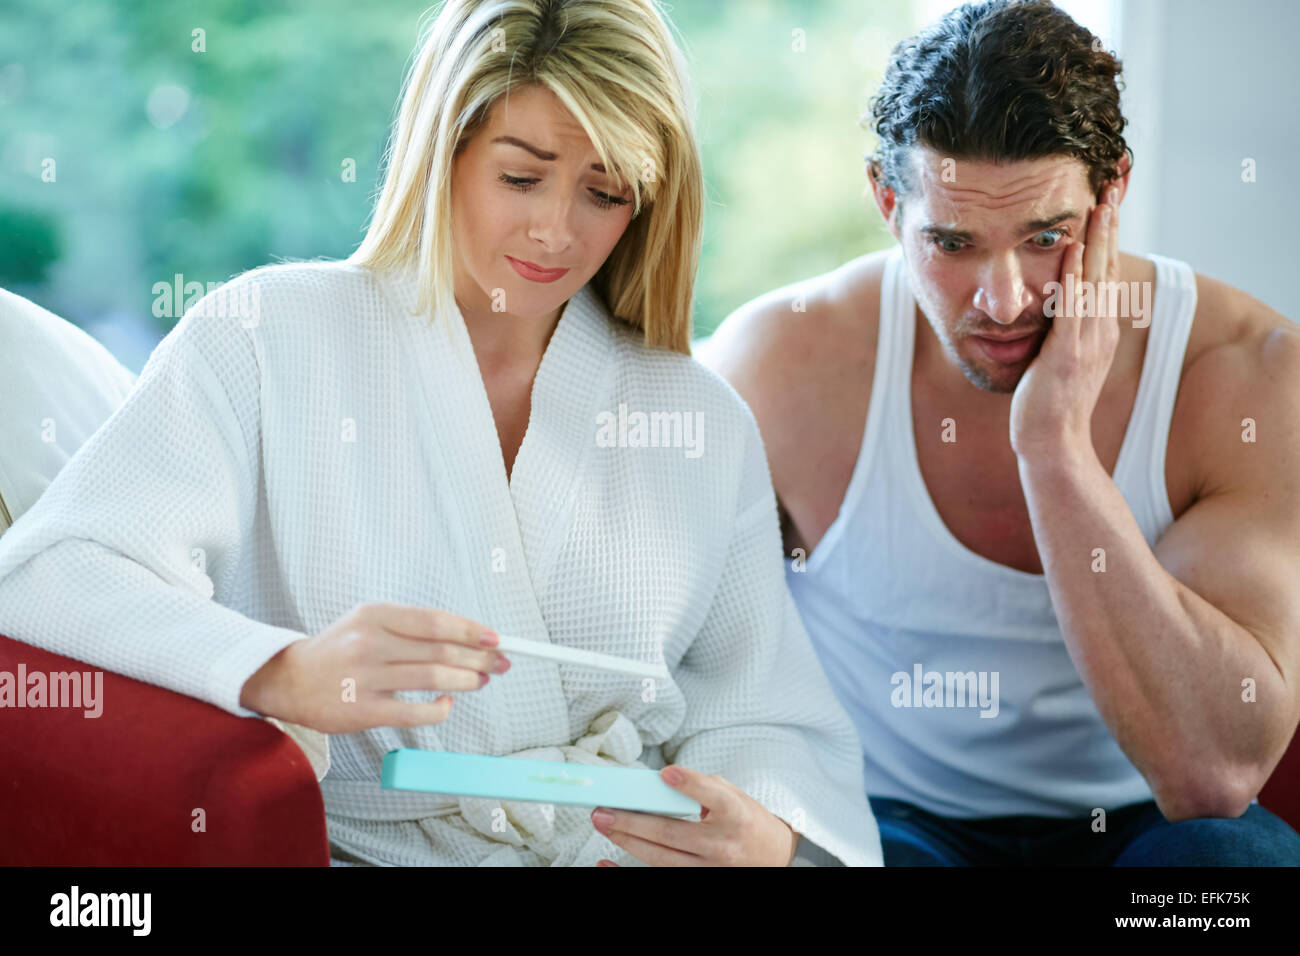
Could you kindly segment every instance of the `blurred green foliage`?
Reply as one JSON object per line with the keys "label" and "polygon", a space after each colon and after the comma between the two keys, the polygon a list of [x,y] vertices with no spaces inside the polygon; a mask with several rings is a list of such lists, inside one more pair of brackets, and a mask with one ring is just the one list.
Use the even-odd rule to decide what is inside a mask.
{"label": "blurred green foliage", "polygon": [[22,209],[0,206],[0,236],[7,237],[5,253],[0,259],[0,286],[26,282],[43,281],[50,265],[60,257],[62,247],[54,218],[51,214],[30,212]]}
{"label": "blurred green foliage", "polygon": [[[223,0],[135,3],[25,1],[9,5],[0,27],[0,282],[77,322],[124,311],[150,318],[161,335],[176,319],[151,317],[152,283],[180,274],[207,283],[280,258],[345,257],[359,243],[378,184],[379,165],[404,75],[427,7],[417,3],[373,0],[362,6],[337,0]],[[664,6],[682,36],[695,81],[709,198],[704,256],[697,286],[697,335],[707,335],[728,312],[761,292],[831,268],[890,240],[865,198],[861,155],[871,146],[857,119],[895,41],[909,31],[908,4],[875,5],[853,0],[685,0]],[[355,163],[355,182],[341,175],[348,160]]]}

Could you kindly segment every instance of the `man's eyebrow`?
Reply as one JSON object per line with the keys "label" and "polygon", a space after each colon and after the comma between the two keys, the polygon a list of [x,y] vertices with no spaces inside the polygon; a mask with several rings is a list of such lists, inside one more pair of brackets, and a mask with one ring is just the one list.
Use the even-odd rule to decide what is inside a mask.
{"label": "man's eyebrow", "polygon": [[1037,233],[1051,228],[1063,222],[1073,219],[1080,218],[1082,214],[1077,211],[1070,209],[1048,218],[1029,221],[1023,224],[1020,229],[1020,233]]}
{"label": "man's eyebrow", "polygon": [[[513,136],[500,136],[493,139],[491,143],[501,143],[518,147],[523,149],[544,161],[553,161],[558,158],[558,154],[546,151]],[[606,167],[600,163],[593,163],[590,168],[601,173],[606,173]]]}
{"label": "man's eyebrow", "polygon": [[[1067,210],[1053,216],[1026,222],[1019,227],[1018,234],[1025,234],[1042,232],[1068,220],[1078,218],[1082,215],[1074,210]],[[922,234],[942,239],[951,239],[968,242],[972,242],[976,239],[974,234],[970,232],[951,228],[937,224],[928,224],[919,229]]]}
{"label": "man's eyebrow", "polygon": [[975,237],[973,233],[965,231],[953,229],[935,224],[927,224],[919,230],[922,234],[942,239],[952,239],[969,242],[973,242]]}

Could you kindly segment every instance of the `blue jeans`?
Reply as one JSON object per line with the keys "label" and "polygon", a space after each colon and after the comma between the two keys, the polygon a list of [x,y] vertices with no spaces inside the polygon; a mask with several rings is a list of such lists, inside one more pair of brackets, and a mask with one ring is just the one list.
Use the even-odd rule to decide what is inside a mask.
{"label": "blue jeans", "polygon": [[879,825],[886,866],[1055,866],[1300,866],[1300,836],[1278,817],[1255,803],[1239,818],[1198,818],[1172,823],[1166,820],[1154,802],[1132,804],[1107,813],[1105,832],[1094,832],[1093,818],[1054,818],[1025,816],[961,819],[938,816],[909,803],[887,798],[868,798]]}

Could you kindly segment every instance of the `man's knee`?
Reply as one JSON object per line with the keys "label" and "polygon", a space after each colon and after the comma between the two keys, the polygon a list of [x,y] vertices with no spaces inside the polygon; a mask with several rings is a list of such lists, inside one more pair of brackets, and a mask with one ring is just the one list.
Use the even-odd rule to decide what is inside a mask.
{"label": "man's knee", "polygon": [[1256,804],[1252,805],[1240,818],[1198,818],[1172,823],[1165,820],[1136,836],[1115,861],[1115,866],[1300,866],[1300,836],[1280,818]]}

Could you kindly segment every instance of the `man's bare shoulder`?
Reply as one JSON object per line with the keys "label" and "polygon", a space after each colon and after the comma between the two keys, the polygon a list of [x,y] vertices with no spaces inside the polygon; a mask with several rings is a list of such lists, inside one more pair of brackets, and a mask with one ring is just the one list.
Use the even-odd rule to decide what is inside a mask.
{"label": "man's bare shoulder", "polygon": [[1201,358],[1209,357],[1222,348],[1238,348],[1260,343],[1265,335],[1275,329],[1295,329],[1296,323],[1241,289],[1207,275],[1195,273],[1197,292],[1197,307],[1184,362],[1184,371],[1188,373]]}
{"label": "man's bare shoulder", "polygon": [[862,255],[826,273],[769,291],[736,309],[719,326],[715,333],[696,349],[696,356],[728,380],[753,408],[781,395],[788,401],[791,389],[804,389],[845,357],[846,346],[868,349],[873,356],[879,316],[880,282],[888,250]]}
{"label": "man's bare shoulder", "polygon": [[1208,398],[1212,392],[1222,393],[1258,386],[1290,388],[1296,383],[1276,376],[1295,370],[1291,366],[1300,336],[1300,326],[1255,297],[1222,281],[1197,273],[1197,307],[1184,361],[1183,384],[1191,399]]}
{"label": "man's bare shoulder", "polygon": [[867,412],[874,367],[885,251],[861,256],[828,273],[768,292],[733,312],[696,356],[728,380],[750,407],[762,435],[782,516],[782,532],[787,549],[812,546],[833,519],[851,475]]}
{"label": "man's bare shoulder", "polygon": [[[1296,422],[1300,407],[1300,326],[1253,296],[1224,282],[1198,273],[1196,310],[1171,427],[1171,444],[1176,441],[1187,451],[1187,463],[1198,473],[1197,497],[1234,485],[1234,477],[1249,478],[1243,451],[1266,441],[1294,466],[1300,451],[1300,428]],[[1273,453],[1248,456],[1253,461],[1273,460]]]}

